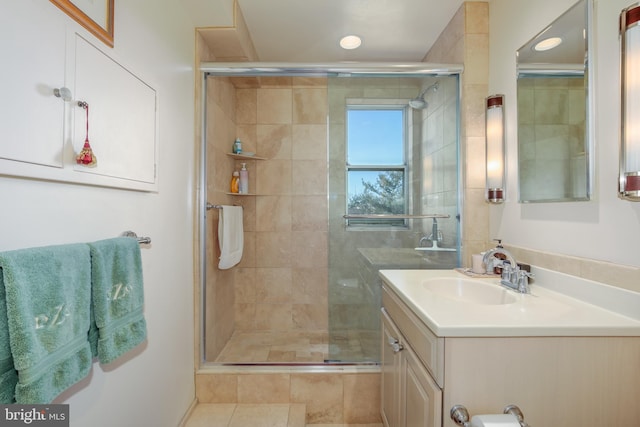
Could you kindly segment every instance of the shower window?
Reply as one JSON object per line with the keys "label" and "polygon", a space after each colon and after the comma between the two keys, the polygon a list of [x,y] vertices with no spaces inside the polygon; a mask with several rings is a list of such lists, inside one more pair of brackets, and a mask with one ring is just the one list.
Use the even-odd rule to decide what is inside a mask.
{"label": "shower window", "polygon": [[[399,105],[358,105],[347,105],[346,114],[347,124],[346,128],[347,154],[346,164],[347,176],[347,214],[407,214],[407,164],[406,160],[407,144],[407,130],[406,107]],[[350,219],[348,223],[349,227],[406,227],[406,221],[401,219]]]}

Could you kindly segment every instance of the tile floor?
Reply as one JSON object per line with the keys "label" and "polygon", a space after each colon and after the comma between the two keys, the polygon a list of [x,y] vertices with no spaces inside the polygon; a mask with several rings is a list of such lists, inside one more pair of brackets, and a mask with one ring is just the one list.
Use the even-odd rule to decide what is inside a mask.
{"label": "tile floor", "polygon": [[[198,404],[183,427],[305,427],[305,404]],[[383,424],[307,424],[306,427],[383,427]]]}
{"label": "tile floor", "polygon": [[300,332],[235,332],[214,362],[219,363],[323,363],[328,359],[350,362],[357,361],[365,361],[376,357],[379,344],[379,335],[368,331],[346,331],[342,333],[334,333],[330,341],[328,332],[306,331]]}

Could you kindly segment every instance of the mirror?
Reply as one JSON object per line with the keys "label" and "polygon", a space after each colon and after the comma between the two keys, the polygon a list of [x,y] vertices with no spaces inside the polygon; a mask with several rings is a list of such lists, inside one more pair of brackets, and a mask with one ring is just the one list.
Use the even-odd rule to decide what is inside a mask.
{"label": "mirror", "polygon": [[581,0],[517,51],[518,164],[519,186],[519,203],[544,202],[580,201],[590,200],[592,163],[591,158],[592,133],[590,127],[591,107],[589,73],[589,54],[588,43],[590,30],[591,0]]}

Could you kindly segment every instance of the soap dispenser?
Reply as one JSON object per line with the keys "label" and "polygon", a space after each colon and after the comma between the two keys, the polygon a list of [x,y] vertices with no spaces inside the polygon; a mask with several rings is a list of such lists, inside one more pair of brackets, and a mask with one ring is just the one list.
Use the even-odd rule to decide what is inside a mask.
{"label": "soap dispenser", "polygon": [[244,194],[248,194],[249,192],[249,180],[248,171],[246,168],[246,163],[242,163],[242,166],[240,171],[239,188],[239,193]]}

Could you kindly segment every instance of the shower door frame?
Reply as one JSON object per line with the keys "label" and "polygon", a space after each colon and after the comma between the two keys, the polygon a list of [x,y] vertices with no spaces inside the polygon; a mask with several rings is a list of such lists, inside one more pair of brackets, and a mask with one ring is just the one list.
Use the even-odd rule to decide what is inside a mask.
{"label": "shower door frame", "polygon": [[[293,76],[326,77],[331,75],[380,77],[387,76],[408,77],[431,76],[458,76],[458,106],[461,100],[461,77],[464,67],[459,64],[448,64],[413,62],[401,63],[370,62],[356,63],[297,63],[253,62],[202,62],[199,70],[201,86],[200,95],[200,145],[197,151],[200,160],[196,162],[198,191],[196,193],[196,235],[198,242],[198,277],[196,281],[198,289],[195,296],[198,300],[196,305],[199,309],[197,323],[197,365],[201,368],[210,363],[206,359],[206,269],[207,263],[206,238],[207,228],[206,224],[208,204],[207,193],[207,78],[211,76]],[[458,204],[462,213],[462,191],[458,188]],[[459,164],[457,178],[460,184],[462,176],[462,169]],[[462,237],[463,229],[459,227],[459,242],[463,241]],[[460,145],[458,141],[458,158],[460,158]],[[460,128],[458,113],[458,133]]]}

